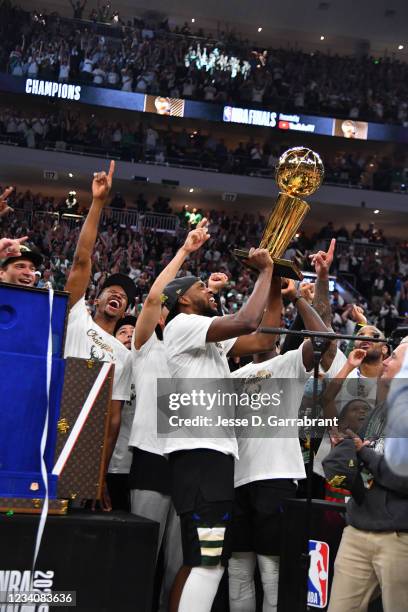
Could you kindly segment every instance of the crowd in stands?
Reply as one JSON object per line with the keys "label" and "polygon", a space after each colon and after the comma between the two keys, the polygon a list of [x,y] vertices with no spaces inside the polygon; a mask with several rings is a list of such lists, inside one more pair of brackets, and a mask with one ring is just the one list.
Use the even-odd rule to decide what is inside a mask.
{"label": "crowd in stands", "polygon": [[[273,142],[261,142],[251,138],[233,147],[211,132],[205,134],[196,129],[175,131],[169,124],[160,128],[151,124],[144,115],[138,123],[108,121],[90,111],[74,112],[53,112],[45,110],[40,112],[18,111],[14,108],[0,107],[0,141],[35,148],[51,147],[65,150],[84,151],[95,154],[142,162],[199,168],[228,173],[261,176],[272,176],[280,153],[288,146],[278,146]],[[325,182],[349,186],[386,191],[405,191],[406,162],[403,156],[394,159],[378,154],[340,152],[324,154],[325,172]]]}
{"label": "crowd in stands", "polygon": [[[137,305],[141,305],[153,281],[172,258],[181,237],[205,215],[211,220],[209,228],[211,237],[203,249],[192,255],[182,268],[181,275],[193,274],[205,279],[213,272],[223,272],[234,278],[224,296],[224,307],[229,312],[236,312],[253,289],[253,275],[230,255],[234,248],[245,248],[259,242],[266,220],[260,215],[229,215],[222,211],[189,211],[185,209],[178,212],[179,223],[175,232],[165,233],[149,229],[121,225],[110,218],[109,214],[103,217],[101,231],[97,242],[93,260],[93,282],[90,295],[91,302],[107,275],[119,271],[129,275],[137,285]],[[371,224],[365,230],[358,223],[351,233],[344,226],[335,228],[331,222],[309,238],[301,231],[284,256],[292,259],[302,254],[300,261],[301,268],[306,271],[311,269],[308,262],[308,254],[320,248],[325,248],[332,237],[337,239],[336,255],[331,272],[350,282],[359,293],[355,299],[370,313],[372,320],[388,333],[408,316],[408,243],[390,244],[382,231]],[[14,193],[8,201],[13,211],[0,217],[0,237],[8,235],[18,236],[29,235],[32,242],[37,245],[46,257],[39,286],[50,281],[55,288],[62,289],[68,275],[80,229],[80,223],[67,223],[52,214],[38,214],[34,213],[63,213],[67,208],[67,201],[26,191]],[[127,206],[141,212],[172,212],[169,200],[160,197],[151,203],[141,192],[132,202],[127,202],[119,193],[112,195],[111,206]],[[332,295],[334,324],[340,331],[346,325],[350,310],[346,300],[335,290]],[[295,310],[289,306],[284,309],[282,322],[287,326],[291,323]]]}
{"label": "crowd in stands", "polygon": [[[16,76],[27,76],[58,80],[62,82],[74,81],[100,86],[160,95],[256,106],[279,107],[282,111],[324,114],[405,125],[408,120],[408,64],[393,57],[343,56],[321,52],[307,53],[300,50],[275,48],[257,49],[247,41],[223,32],[218,33],[217,37],[207,38],[203,31],[192,32],[187,24],[171,31],[167,21],[157,24],[144,23],[140,18],[124,23],[108,4],[99,7],[99,14],[95,7],[82,8],[82,3],[74,2],[74,16],[89,18],[87,22],[72,21],[35,12],[30,14],[12,8],[8,2],[3,2],[0,11],[0,31],[2,35],[1,68]],[[110,28],[105,25],[99,34],[97,19],[111,23]]]}

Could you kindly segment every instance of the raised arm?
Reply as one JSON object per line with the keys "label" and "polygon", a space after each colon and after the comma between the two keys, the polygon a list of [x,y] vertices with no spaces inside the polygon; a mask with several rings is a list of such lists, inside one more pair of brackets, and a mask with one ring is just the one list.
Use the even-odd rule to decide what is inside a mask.
{"label": "raised arm", "polygon": [[322,398],[324,417],[329,418],[338,416],[335,404],[335,399],[339,393],[343,385],[344,381],[354,369],[359,367],[366,355],[366,351],[362,349],[355,349],[348,356],[347,361],[335,377],[331,379],[326,389],[323,394]]}
{"label": "raised arm", "polygon": [[207,230],[207,219],[203,218],[194,230],[189,232],[183,245],[170,262],[159,275],[153,284],[145,301],[136,323],[134,342],[135,347],[138,351],[151,336],[160,319],[162,302],[161,297],[165,286],[175,278],[177,273],[188,256],[193,252],[199,249],[210,237]]}
{"label": "raised arm", "polygon": [[[275,355],[274,351],[276,343],[277,336],[272,334],[262,333],[257,332],[237,338],[237,340],[230,352],[230,356],[236,356],[253,355],[253,361],[257,363],[264,361],[271,358]],[[281,279],[273,276],[269,289],[266,307],[261,320],[260,327],[278,327],[280,323],[282,303],[281,296]]]}
{"label": "raised arm", "polygon": [[111,189],[113,176],[115,167],[115,162],[111,160],[108,175],[104,172],[95,173],[92,185],[92,193],[93,199],[87,216],[81,230],[74,255],[73,262],[65,288],[66,291],[70,292],[70,309],[82,298],[85,293],[89,283],[92,267],[92,263],[91,259],[97,236],[99,223],[102,211],[107,202],[108,197]]}
{"label": "raised arm", "polygon": [[269,253],[266,249],[250,249],[249,261],[251,266],[259,271],[259,275],[254,287],[253,291],[248,300],[236,314],[217,317],[212,321],[207,333],[207,342],[216,342],[252,333],[257,329],[262,318],[267,299],[272,278],[273,267],[273,263]]}
{"label": "raised arm", "polygon": [[13,210],[8,204],[7,200],[9,196],[10,196],[14,189],[14,187],[8,187],[0,196],[0,218],[4,216],[13,211]]}
{"label": "raised arm", "polygon": [[[332,238],[329,248],[327,252],[319,251],[315,254],[310,255],[312,265],[314,266],[317,277],[315,285],[315,293],[313,303],[314,307],[321,317],[326,326],[331,329],[332,316],[329,291],[329,271],[333,261],[336,244],[336,240]],[[322,357],[322,366],[326,372],[331,366],[338,350],[337,341],[332,341]]]}
{"label": "raised arm", "polygon": [[321,317],[326,326],[331,326],[332,315],[329,294],[329,273],[330,267],[333,261],[336,243],[336,239],[332,239],[329,248],[327,252],[321,251],[315,254],[310,255],[312,265],[314,266],[317,277],[315,285],[315,292],[313,302],[314,307]]}
{"label": "raised arm", "polygon": [[[297,292],[296,286],[292,280],[289,280],[289,286],[286,290],[286,295],[296,306],[298,313],[302,319],[306,330],[320,332],[327,332],[329,331],[320,316],[316,311],[301,294]],[[313,356],[313,346],[311,341],[309,340],[303,343],[303,363],[307,371],[312,369],[314,363]]]}

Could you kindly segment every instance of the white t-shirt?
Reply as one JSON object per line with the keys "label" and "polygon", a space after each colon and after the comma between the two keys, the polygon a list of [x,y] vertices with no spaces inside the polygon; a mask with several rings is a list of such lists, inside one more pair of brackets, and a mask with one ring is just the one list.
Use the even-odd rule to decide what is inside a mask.
{"label": "white t-shirt", "polygon": [[320,372],[324,374],[328,378],[334,378],[343,367],[346,362],[347,362],[347,358],[343,352],[338,348],[337,349],[335,356],[329,369],[326,372],[320,365]]}
{"label": "white t-shirt", "polygon": [[66,63],[61,63],[59,73],[59,79],[68,79],[70,71],[70,65]]}
{"label": "white t-shirt", "polygon": [[374,408],[377,392],[378,378],[368,378],[362,375],[359,369],[355,368],[345,379],[340,390],[335,399],[337,413],[340,414],[346,404],[357,397],[366,400]]}
{"label": "white t-shirt", "polygon": [[[358,369],[354,369],[345,379],[340,390],[335,399],[335,404],[338,416],[340,414],[347,403],[358,397],[368,401],[373,408],[375,403],[377,390],[377,378],[368,378],[360,375]],[[322,462],[331,450],[331,442],[327,430],[323,437],[315,457],[314,464],[314,472],[325,478]],[[334,360],[330,369],[326,372],[326,376],[334,379],[347,361],[346,356],[338,349]]]}
{"label": "white t-shirt", "polygon": [[94,322],[87,308],[83,297],[71,308],[68,319],[65,349],[65,357],[74,357],[115,363],[115,367],[112,396],[113,400],[129,401],[131,384],[132,368],[130,351],[124,345]]}
{"label": "white t-shirt", "polygon": [[[220,342],[207,342],[206,338],[208,330],[214,318],[200,315],[180,313],[164,329],[164,342],[169,370],[171,377],[181,379],[218,379],[231,377],[227,359],[227,355],[236,341],[236,338],[231,339]],[[235,436],[228,430],[223,437],[214,437],[202,438],[196,437],[194,428],[188,430],[184,428],[188,437],[178,438],[169,436],[164,439],[165,454],[175,451],[198,448],[208,448],[238,457],[238,448]],[[217,433],[221,432],[219,427]]]}
{"label": "white t-shirt", "polygon": [[132,382],[130,394],[130,401],[126,401],[123,406],[121,414],[121,425],[114,451],[112,455],[108,470],[109,473],[115,473],[126,474],[130,472],[133,455],[132,451],[129,448],[129,439],[135,412],[136,397],[134,385]]}
{"label": "white t-shirt", "polygon": [[155,332],[139,350],[135,350],[133,338],[131,351],[133,366],[133,375],[136,397],[136,409],[132,425],[129,445],[159,455],[163,455],[163,438],[158,438],[157,433],[157,378],[170,378],[163,341],[158,340]]}
{"label": "white t-shirt", "polygon": [[[268,479],[302,479],[306,477],[302,454],[298,437],[279,437],[278,429],[272,438],[271,432],[267,432],[265,437],[249,438],[244,437],[238,438],[239,460],[235,462],[235,488],[251,482]],[[303,395],[305,382],[312,373],[306,371],[302,361],[302,344],[299,348],[258,364],[253,362],[233,372],[231,377],[249,379],[253,378],[292,379],[284,387],[284,402],[285,412],[279,411],[279,417],[290,418],[297,418]],[[276,409],[271,406],[270,415],[276,415]],[[279,381],[275,391],[280,389]]]}

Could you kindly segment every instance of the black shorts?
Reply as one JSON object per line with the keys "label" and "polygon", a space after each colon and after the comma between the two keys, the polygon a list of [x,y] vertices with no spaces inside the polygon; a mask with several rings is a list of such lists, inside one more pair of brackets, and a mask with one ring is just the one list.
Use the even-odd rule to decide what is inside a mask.
{"label": "black shorts", "polygon": [[129,489],[135,489],[156,491],[165,495],[170,495],[170,475],[168,462],[166,458],[157,454],[133,447],[133,457],[129,477]]}
{"label": "black shorts", "polygon": [[296,497],[296,486],[291,479],[271,479],[251,482],[235,489],[235,497],[232,526],[232,551],[237,552],[254,552],[265,555],[280,555],[280,545],[282,514],[282,503],[284,499]]}
{"label": "black shorts", "polygon": [[180,517],[183,552],[183,564],[189,566],[213,566],[218,564],[227,565],[231,552],[231,535],[230,526],[232,514],[234,490],[233,486],[234,470],[234,461],[233,457],[214,450],[204,449],[195,449],[170,453],[169,458],[172,498],[176,510]]}

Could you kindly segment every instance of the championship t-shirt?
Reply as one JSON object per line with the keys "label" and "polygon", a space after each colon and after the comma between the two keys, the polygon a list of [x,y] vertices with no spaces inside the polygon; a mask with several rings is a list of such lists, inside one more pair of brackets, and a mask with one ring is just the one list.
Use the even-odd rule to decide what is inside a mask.
{"label": "championship t-shirt", "polygon": [[132,368],[130,351],[124,345],[94,322],[85,304],[85,299],[81,298],[70,310],[68,320],[65,349],[65,357],[74,357],[114,363],[115,367],[112,396],[112,400],[130,401],[130,396]]}
{"label": "championship t-shirt", "polygon": [[163,455],[163,439],[157,437],[157,378],[170,378],[163,342],[158,339],[157,334],[153,334],[138,351],[135,347],[133,339],[131,351],[133,366],[133,375],[136,397],[136,409],[131,429],[129,445],[159,455]]}
{"label": "championship t-shirt", "polygon": [[[259,437],[238,437],[239,460],[235,461],[235,488],[254,481],[270,479],[299,479],[306,478],[304,464],[297,432],[297,427],[290,427],[290,432],[277,428],[271,429],[264,427]],[[245,387],[249,389],[253,388],[254,379],[276,379],[276,391],[284,390],[279,411],[279,417],[297,419],[304,391],[305,382],[310,376],[312,372],[307,372],[303,364],[302,345],[297,350],[293,350],[260,363],[250,363],[232,373],[233,378],[245,379]],[[272,415],[276,415],[276,408],[272,406],[266,410]],[[291,379],[280,385],[279,379]],[[273,392],[268,380],[268,393]]]}
{"label": "championship t-shirt", "polygon": [[[207,342],[206,338],[208,330],[215,317],[181,313],[167,324],[164,331],[164,343],[170,375],[174,378],[181,379],[197,379],[196,388],[200,387],[199,379],[230,379],[231,375],[228,364],[227,355],[235,343],[237,338],[230,339],[220,342]],[[199,437],[195,428],[188,429],[184,427],[185,437],[175,437],[168,436],[164,439],[165,453],[196,448],[206,448],[237,456],[238,450],[237,443],[234,432],[229,427],[223,431],[222,427],[217,429],[217,437]],[[187,383],[186,390],[191,388]],[[212,431],[208,427],[207,432]]]}

